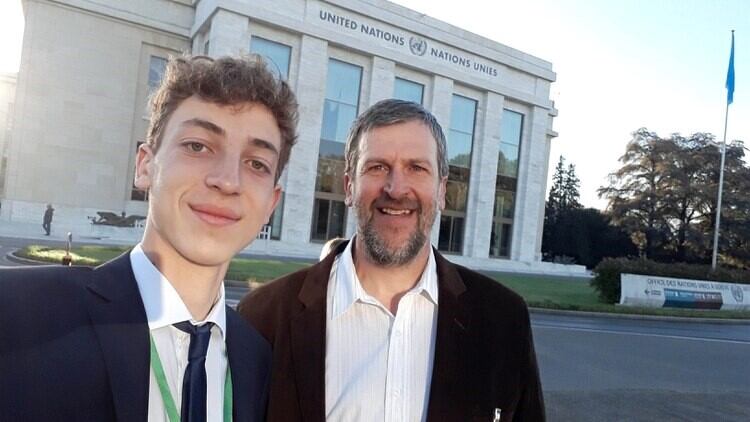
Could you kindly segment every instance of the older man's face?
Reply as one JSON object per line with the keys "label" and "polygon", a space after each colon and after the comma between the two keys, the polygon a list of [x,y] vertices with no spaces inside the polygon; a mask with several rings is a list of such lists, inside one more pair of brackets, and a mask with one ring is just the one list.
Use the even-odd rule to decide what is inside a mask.
{"label": "older man's face", "polygon": [[429,248],[430,232],[438,210],[442,210],[445,202],[446,177],[440,177],[437,156],[437,144],[428,127],[419,121],[411,121],[372,129],[363,135],[359,145],[359,159],[353,174],[347,174],[345,178],[346,200],[348,205],[353,206],[357,217],[357,232],[364,244],[367,254],[374,262],[388,266],[396,266],[408,263],[424,248]]}

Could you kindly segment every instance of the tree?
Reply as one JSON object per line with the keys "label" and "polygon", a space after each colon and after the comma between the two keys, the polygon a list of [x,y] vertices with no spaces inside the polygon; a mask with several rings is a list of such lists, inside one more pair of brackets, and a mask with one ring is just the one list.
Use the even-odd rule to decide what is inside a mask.
{"label": "tree", "polygon": [[666,206],[664,195],[667,179],[665,168],[665,156],[673,149],[653,132],[649,132],[645,127],[634,132],[631,141],[627,144],[625,153],[620,159],[624,166],[609,175],[609,186],[598,188],[598,196],[607,198],[609,202],[607,210],[614,223],[627,229],[645,257],[653,257],[658,248],[665,243],[668,230],[666,219]]}
{"label": "tree", "polygon": [[610,225],[610,218],[595,209],[583,209],[580,203],[580,180],[575,173],[575,167],[572,163],[565,167],[565,159],[561,156],[556,167],[546,207],[542,249],[545,260],[572,260],[593,269],[604,257],[613,257],[635,255],[636,251],[627,234],[620,228]]}
{"label": "tree", "polygon": [[575,173],[575,164],[569,164],[565,175],[561,199],[561,209],[570,209],[581,208],[580,199],[580,180]]}
{"label": "tree", "polygon": [[[720,150],[710,133],[698,132],[686,137],[676,133],[664,139],[642,127],[635,132],[620,160],[623,165],[609,176],[609,184],[599,189],[599,195],[609,200],[607,211],[613,223],[627,230],[644,255],[659,261],[706,262],[710,259],[715,222],[720,160]],[[723,194],[720,249],[723,262],[736,266],[750,266],[750,169],[744,162],[744,145],[738,140],[727,145]]]}
{"label": "tree", "polygon": [[[745,151],[743,142],[736,140],[727,144],[724,173],[724,180],[719,245],[720,257],[729,264],[734,266],[750,268],[750,168],[744,163]],[[716,213],[720,160],[720,148],[716,143],[705,145],[704,151],[703,170],[707,185],[706,194],[708,198],[706,202],[705,211],[696,225],[696,230],[704,234],[696,243],[704,251],[705,261],[709,261],[712,252]]]}
{"label": "tree", "polygon": [[553,176],[552,183],[546,204],[545,205],[545,220],[554,220],[558,212],[562,206],[562,197],[565,184],[566,175],[564,163],[565,161],[564,157],[561,155],[556,166]]}
{"label": "tree", "polygon": [[[704,170],[713,157],[707,155],[704,150],[714,141],[714,136],[706,133],[697,133],[686,138],[675,133],[665,141],[665,163],[663,167],[665,174],[666,182],[664,186],[663,198],[665,205],[665,216],[672,235],[672,248],[675,252],[676,259],[681,262],[688,260],[688,238],[694,228],[694,224],[707,212],[707,208],[712,201],[710,185],[710,177]],[[694,250],[693,255],[699,254],[700,250]]]}

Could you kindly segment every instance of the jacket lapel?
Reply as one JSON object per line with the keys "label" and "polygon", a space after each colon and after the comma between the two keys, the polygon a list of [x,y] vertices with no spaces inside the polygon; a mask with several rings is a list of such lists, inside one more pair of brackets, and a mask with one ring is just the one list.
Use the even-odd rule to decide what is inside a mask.
{"label": "jacket lapel", "polygon": [[445,411],[451,409],[451,404],[455,397],[456,389],[460,389],[461,381],[461,346],[465,344],[465,338],[469,323],[468,317],[461,296],[467,289],[455,267],[434,249],[438,279],[438,311],[434,361],[428,407],[428,420],[439,420],[446,415]]}
{"label": "jacket lapel", "polygon": [[344,250],[348,242],[344,242],[336,250],[320,263],[311,268],[304,281],[298,297],[301,303],[301,310],[291,319],[291,343],[294,374],[298,388],[301,412],[305,421],[323,422],[325,418],[325,368],[326,326],[326,294],[331,268],[336,256]]}
{"label": "jacket lapel", "polygon": [[92,274],[92,281],[87,287],[89,294],[86,298],[86,304],[94,330],[98,338],[109,377],[117,419],[123,421],[146,421],[148,413],[149,374],[149,333],[145,310],[132,270],[128,252],[119,257],[95,269]]}

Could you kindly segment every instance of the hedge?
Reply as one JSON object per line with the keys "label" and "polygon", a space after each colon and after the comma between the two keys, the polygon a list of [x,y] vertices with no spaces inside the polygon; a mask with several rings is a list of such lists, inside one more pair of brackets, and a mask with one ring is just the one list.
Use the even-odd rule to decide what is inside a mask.
{"label": "hedge", "polygon": [[620,275],[624,273],[701,280],[705,280],[746,284],[750,284],[750,271],[722,268],[712,271],[709,265],[678,263],[661,263],[645,259],[613,258],[605,258],[594,269],[595,277],[590,281],[591,285],[597,292],[601,301],[608,303],[618,303],[620,298]]}

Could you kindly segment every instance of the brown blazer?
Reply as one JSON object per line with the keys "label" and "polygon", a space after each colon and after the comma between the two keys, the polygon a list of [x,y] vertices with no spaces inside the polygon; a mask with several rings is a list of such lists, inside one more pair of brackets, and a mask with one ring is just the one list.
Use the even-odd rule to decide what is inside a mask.
{"label": "brown blazer", "polygon": [[[501,409],[501,421],[544,421],[545,414],[527,307],[521,297],[490,278],[448,261],[435,251],[439,291],[435,354],[428,408],[428,421],[493,421],[496,407]],[[267,417],[269,421],[304,421],[323,422],[325,418],[325,385],[326,291],[331,267],[337,254],[342,252],[347,244],[343,244],[320,263],[274,281],[252,292],[242,300],[238,307],[239,312],[252,323],[271,344],[273,349],[272,377]]]}

